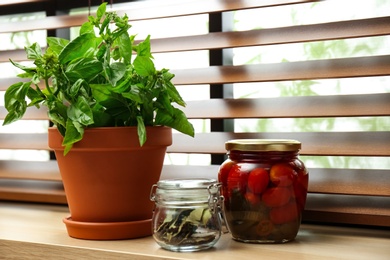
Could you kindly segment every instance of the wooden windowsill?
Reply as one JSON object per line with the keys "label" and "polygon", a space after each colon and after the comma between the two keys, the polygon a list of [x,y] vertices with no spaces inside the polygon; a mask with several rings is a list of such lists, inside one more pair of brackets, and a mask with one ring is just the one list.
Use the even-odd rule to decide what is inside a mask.
{"label": "wooden windowsill", "polygon": [[224,234],[213,249],[192,253],[180,253],[167,251],[160,248],[151,237],[130,240],[108,241],[90,241],[70,238],[67,234],[65,226],[61,220],[69,214],[67,207],[61,206],[0,202],[0,255],[2,259],[86,259],[112,259],[120,257],[126,257],[126,259],[201,259],[225,260],[230,259],[340,259],[388,259],[390,252],[390,230],[385,230],[311,225],[303,224],[295,241],[285,244],[265,245],[240,243],[232,240],[229,234]]}

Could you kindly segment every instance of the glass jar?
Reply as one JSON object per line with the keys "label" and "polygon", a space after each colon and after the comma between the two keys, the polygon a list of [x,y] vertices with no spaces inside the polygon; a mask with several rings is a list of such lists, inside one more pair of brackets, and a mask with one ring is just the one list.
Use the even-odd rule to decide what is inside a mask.
{"label": "glass jar", "polygon": [[234,240],[252,243],[284,243],[295,239],[300,226],[302,213],[305,205],[308,185],[308,173],[303,163],[298,157],[298,153],[301,148],[301,143],[295,140],[244,139],[239,140],[232,140],[225,143],[228,158],[219,168],[218,179],[222,184],[222,194],[224,198],[224,213],[226,220],[226,224]]}
{"label": "glass jar", "polygon": [[152,220],[153,236],[155,240],[162,248],[173,251],[197,251],[210,248],[218,241],[221,235],[221,214],[222,198],[220,195],[220,190],[221,184],[212,179],[179,179],[161,180],[151,188],[151,200],[155,202],[155,207]]}

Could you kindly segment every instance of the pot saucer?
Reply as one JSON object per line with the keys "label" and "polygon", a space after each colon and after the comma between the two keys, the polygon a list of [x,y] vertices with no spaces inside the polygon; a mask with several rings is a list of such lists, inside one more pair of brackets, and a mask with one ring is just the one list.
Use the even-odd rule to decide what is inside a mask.
{"label": "pot saucer", "polygon": [[151,219],[142,220],[138,221],[120,222],[86,222],[74,221],[71,217],[64,218],[63,221],[65,223],[69,236],[75,238],[93,240],[109,240],[130,239],[143,237],[152,235]]}

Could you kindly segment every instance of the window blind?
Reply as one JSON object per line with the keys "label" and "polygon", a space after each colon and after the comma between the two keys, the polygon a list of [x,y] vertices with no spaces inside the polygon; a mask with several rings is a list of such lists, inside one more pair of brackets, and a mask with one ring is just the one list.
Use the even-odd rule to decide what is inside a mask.
{"label": "window blind", "polygon": [[[175,54],[183,55],[198,51],[207,51],[209,61],[208,65],[191,67],[191,59],[183,70],[180,65],[171,70],[176,76],[173,81],[180,89],[196,93],[203,85],[209,89],[209,97],[188,101],[184,111],[191,120],[210,122],[210,126],[197,131],[195,139],[174,132],[173,145],[168,148],[168,154],[211,155],[211,163],[207,165],[183,165],[172,163],[164,166],[163,177],[193,177],[198,176],[217,177],[218,168],[225,155],[224,143],[230,139],[247,138],[279,138],[296,139],[302,142],[301,157],[310,161],[325,157],[336,162],[330,165],[310,165],[309,193],[303,221],[326,223],[367,225],[390,227],[390,88],[375,92],[367,91],[374,86],[368,83],[362,93],[295,94],[303,87],[297,83],[318,81],[330,83],[330,88],[337,87],[337,80],[353,79],[368,82],[389,81],[390,71],[390,52],[359,55],[350,55],[347,48],[340,57],[302,58],[291,61],[284,60],[234,64],[231,53],[236,51],[235,58],[240,58],[240,50],[247,48],[259,48],[311,43],[327,45],[338,40],[365,39],[384,37],[388,40],[390,33],[390,13],[376,17],[332,20],[308,24],[278,25],[275,17],[275,25],[268,28],[232,29],[226,22],[226,17],[242,12],[251,11],[256,12],[294,6],[315,5],[319,8],[323,5],[328,17],[332,17],[332,12],[324,7],[327,2],[282,0],[262,1],[183,0],[179,1],[141,1],[113,4],[113,9],[120,7],[117,13],[127,13],[131,22],[162,21],[167,18],[206,15],[209,19],[209,33],[191,34],[192,25],[188,23],[188,35],[152,38],[152,50],[156,55]],[[32,161],[26,158],[21,160],[5,159],[0,160],[0,200],[40,202],[67,204],[57,166],[54,160]],[[251,120],[255,122],[270,122],[263,120],[308,120],[312,119],[321,122],[328,120],[348,121],[355,118],[369,121],[363,130],[328,128],[322,124],[314,124],[307,130],[294,128],[295,121],[290,122],[284,131],[238,129],[240,120]],[[0,23],[0,34],[41,30],[54,30],[79,26],[88,18],[85,14],[48,16],[37,20]],[[36,133],[22,133],[2,131],[0,135],[0,149],[4,151],[27,150],[49,151],[46,132]],[[232,92],[252,86],[267,93],[268,83],[287,83],[292,86],[287,95],[248,97],[235,96]],[[30,5],[45,2],[41,11],[58,6],[58,1],[51,0],[37,1],[6,1],[0,4],[10,10],[27,13]],[[9,58],[19,61],[26,60],[22,49],[0,50],[0,63],[7,64]],[[385,162],[385,166],[366,165],[341,167],[337,162],[339,158]],[[47,121],[46,112],[32,108],[26,114],[25,121]],[[0,79],[0,91],[5,91],[7,87],[18,80],[14,75],[2,75]],[[70,1],[61,11],[66,11],[79,6]],[[6,112],[2,105],[0,111],[0,120],[4,119]],[[371,119],[377,119],[379,126],[374,128]],[[264,54],[257,49],[253,49],[254,56]],[[160,29],[163,36],[166,29],[174,31],[175,27]],[[352,80],[348,88],[355,88]],[[279,54],[268,51],[270,56]],[[322,49],[331,53],[331,49]]]}

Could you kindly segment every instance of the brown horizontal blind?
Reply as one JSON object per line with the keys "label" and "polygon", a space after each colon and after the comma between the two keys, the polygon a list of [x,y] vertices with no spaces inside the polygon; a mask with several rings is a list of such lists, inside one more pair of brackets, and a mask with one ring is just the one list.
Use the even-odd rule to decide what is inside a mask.
{"label": "brown horizontal blind", "polygon": [[21,4],[32,3],[38,3],[48,1],[46,0],[3,0],[0,4],[0,6],[5,6]]}
{"label": "brown horizontal blind", "polygon": [[[292,61],[266,62],[235,64],[228,62],[213,63],[213,55],[251,47],[281,46],[287,44],[319,43],[345,39],[365,39],[390,35],[390,12],[388,16],[326,22],[314,24],[294,25],[236,31],[225,29],[212,29],[211,33],[168,37],[152,38],[152,50],[158,55],[204,51],[209,51],[211,65],[197,66],[184,69],[178,66],[172,70],[175,74],[175,83],[182,89],[190,89],[196,93],[203,85],[209,87],[212,98],[187,101],[186,114],[192,119],[210,121],[212,126],[204,131],[198,131],[194,139],[175,132],[173,145],[167,150],[169,154],[186,153],[221,157],[225,153],[224,144],[227,140],[239,138],[288,138],[300,140],[303,144],[302,158],[337,158],[342,157],[389,160],[390,156],[390,90],[379,93],[365,94],[289,95],[285,96],[249,98],[224,95],[232,88],[246,87],[246,84],[257,84],[258,88],[267,88],[266,83],[323,80],[381,78],[390,76],[390,53],[323,58],[303,59]],[[347,224],[372,225],[390,227],[390,169],[385,167],[341,167],[336,164],[328,167],[309,167],[310,176],[308,200],[304,215],[304,221]],[[0,199],[60,203],[66,203],[57,167],[53,160],[33,162],[27,159],[23,161],[0,160]],[[120,12],[126,12],[132,21],[139,22],[180,16],[209,15],[210,21],[221,14],[227,15],[246,10],[259,10],[313,4],[317,1],[294,1],[290,0],[250,1],[199,0],[195,1],[144,1],[127,3]],[[233,128],[214,128],[213,124],[236,123],[242,119],[262,120],[297,119],[329,119],[342,120],[352,118],[382,118],[387,126],[379,126],[380,131],[368,126],[365,130],[328,130],[319,123],[308,130],[297,130],[275,131],[237,131]],[[86,14],[47,17],[42,19],[0,25],[0,33],[19,32],[41,29],[54,29],[78,26],[86,20]],[[47,133],[24,133],[6,132],[0,134],[0,150],[47,150]],[[219,164],[215,163],[208,165],[164,165],[163,177],[182,177],[207,176],[216,178]],[[20,61],[26,59],[22,49],[0,51],[0,62],[7,63],[9,58]],[[24,120],[48,120],[45,111],[30,108]],[[4,91],[8,86],[17,80],[14,76],[0,78],[0,91]],[[5,109],[0,106],[0,121],[5,117]],[[172,26],[166,30],[175,30]]]}

